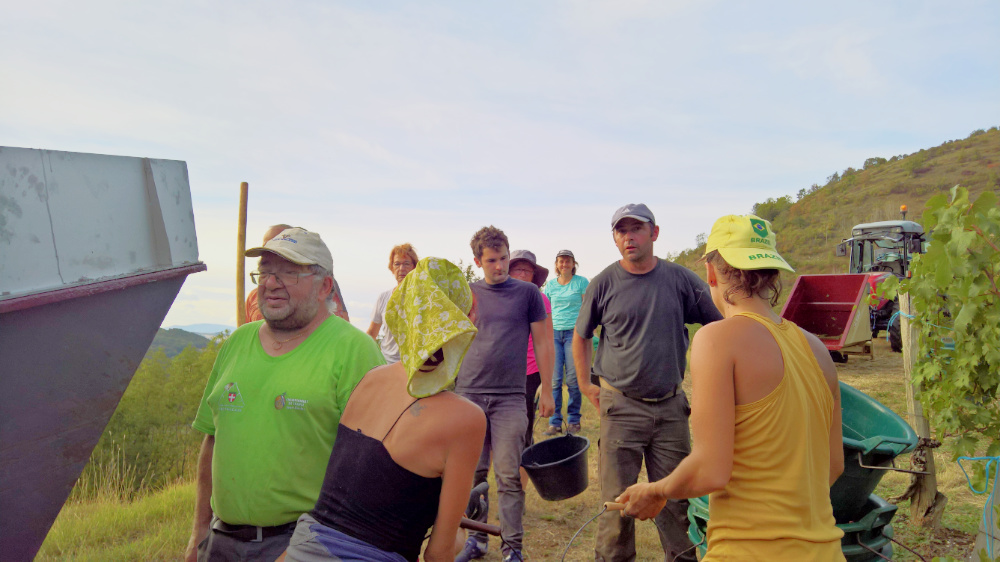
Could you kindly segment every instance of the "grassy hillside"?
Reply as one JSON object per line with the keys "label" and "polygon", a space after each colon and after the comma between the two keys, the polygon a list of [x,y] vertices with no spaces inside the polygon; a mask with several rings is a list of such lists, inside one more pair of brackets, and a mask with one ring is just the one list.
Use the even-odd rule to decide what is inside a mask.
{"label": "grassy hillside", "polygon": [[203,349],[208,345],[209,339],[203,336],[180,329],[176,328],[172,329],[166,329],[159,328],[147,354],[148,355],[158,349],[162,349],[167,357],[171,358],[177,355],[187,347],[191,346],[197,349]]}
{"label": "grassy hillside", "polygon": [[[973,197],[986,190],[1000,191],[1000,130],[994,127],[988,130],[977,130],[965,139],[952,141],[908,155],[869,158],[857,168],[849,167],[842,172],[834,172],[823,187],[817,184],[800,190],[797,194],[768,200],[755,206],[756,213],[771,221],[778,236],[778,249],[799,274],[846,273],[847,257],[835,257],[835,245],[849,236],[853,225],[865,222],[898,219],[900,205],[907,204],[909,211],[906,218],[920,222],[926,201],[931,197],[958,184],[966,186]],[[703,274],[703,268],[697,262],[704,250],[703,245],[667,258]]]}

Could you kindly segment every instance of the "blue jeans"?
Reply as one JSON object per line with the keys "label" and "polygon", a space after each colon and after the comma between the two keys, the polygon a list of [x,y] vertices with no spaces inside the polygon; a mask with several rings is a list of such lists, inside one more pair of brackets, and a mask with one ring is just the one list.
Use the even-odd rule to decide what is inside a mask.
{"label": "blue jeans", "polygon": [[[473,486],[486,480],[492,459],[497,486],[500,524],[503,539],[513,548],[521,552],[523,535],[522,519],[525,495],[521,485],[519,470],[528,420],[524,394],[463,394],[463,396],[481,408],[486,415],[487,427],[483,449],[476,471]],[[487,543],[487,534],[474,532],[473,536],[481,543]],[[479,522],[487,522],[487,513],[482,513]],[[507,550],[506,544],[501,550],[506,554]]]}
{"label": "blue jeans", "polygon": [[572,349],[573,329],[567,330],[554,330],[555,361],[552,379],[552,387],[554,403],[554,414],[549,419],[549,425],[560,427],[563,421],[562,414],[562,388],[564,381],[568,388],[569,400],[567,408],[568,424],[580,424],[582,399],[578,384]]}

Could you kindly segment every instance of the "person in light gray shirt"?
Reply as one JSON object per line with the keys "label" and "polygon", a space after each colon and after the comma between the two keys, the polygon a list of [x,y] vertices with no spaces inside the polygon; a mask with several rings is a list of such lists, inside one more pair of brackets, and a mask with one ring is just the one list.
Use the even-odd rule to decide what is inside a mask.
{"label": "person in light gray shirt", "polygon": [[[380,347],[384,357],[389,364],[401,361],[398,346],[384,319],[387,303],[395,288],[394,287],[381,293],[376,302],[373,312],[370,326],[367,331],[368,335],[380,343]],[[419,261],[416,251],[408,242],[395,246],[390,252],[388,268],[393,274],[397,282],[397,288],[402,282],[408,273],[414,269]]]}

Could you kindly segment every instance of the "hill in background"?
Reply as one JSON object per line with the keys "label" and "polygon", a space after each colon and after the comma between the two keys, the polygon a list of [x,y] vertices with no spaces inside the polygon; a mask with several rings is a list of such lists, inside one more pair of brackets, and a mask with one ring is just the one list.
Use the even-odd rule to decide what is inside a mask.
{"label": "hill in background", "polygon": [[192,346],[197,349],[203,349],[208,345],[209,339],[203,336],[180,329],[165,329],[159,328],[147,354],[149,354],[159,348],[163,349],[166,356],[171,358],[177,355],[187,347]]}
{"label": "hill in background", "polygon": [[219,324],[199,323],[201,324],[178,325],[167,327],[167,329],[180,329],[188,332],[202,335],[208,337],[218,335],[225,331],[234,332],[236,327]]}
{"label": "hill in background", "polygon": [[[900,219],[900,205],[908,205],[907,219],[921,223],[926,201],[936,194],[947,191],[958,184],[968,187],[971,199],[988,190],[1000,191],[1000,129],[976,130],[965,139],[949,141],[938,146],[907,155],[869,158],[858,168],[849,167],[842,172],[834,172],[823,186],[817,184],[800,190],[795,196],[785,196],[759,203],[748,211],[771,221],[778,238],[778,250],[799,274],[846,273],[848,258],[835,256],[835,246],[850,235],[852,227],[858,223]],[[698,261],[704,252],[706,233],[698,237],[699,246],[667,257],[671,261],[684,265],[704,277],[704,268]]]}

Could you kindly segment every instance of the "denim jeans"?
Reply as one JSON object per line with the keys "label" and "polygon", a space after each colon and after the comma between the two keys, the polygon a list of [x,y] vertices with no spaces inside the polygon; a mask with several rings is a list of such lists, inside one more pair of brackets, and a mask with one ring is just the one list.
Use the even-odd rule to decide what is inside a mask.
{"label": "denim jeans", "polygon": [[552,379],[552,387],[554,403],[554,414],[549,419],[549,425],[560,427],[563,421],[562,412],[563,393],[562,388],[564,382],[568,389],[569,401],[567,408],[568,424],[580,424],[582,397],[578,384],[575,366],[573,361],[572,342],[574,329],[568,330],[554,330],[555,361]]}
{"label": "denim jeans", "polygon": [[[498,493],[499,515],[502,537],[512,548],[521,551],[523,536],[522,519],[525,495],[521,485],[519,470],[528,420],[524,394],[462,394],[468,399],[480,407],[487,416],[487,429],[482,452],[475,474],[474,486],[486,480],[492,458]],[[489,537],[484,533],[472,533],[479,543],[486,543]],[[487,513],[482,513],[478,521],[487,522]]]}
{"label": "denim jeans", "polygon": [[[602,501],[612,501],[628,487],[636,482],[644,460],[650,483],[664,478],[690,453],[689,412],[687,399],[683,392],[660,402],[652,403],[631,399],[618,392],[602,388],[600,392],[600,408],[599,475]],[[668,500],[663,510],[654,519],[666,561],[696,562],[697,558],[692,544],[687,534],[688,523],[687,518],[688,500]],[[634,519],[621,517],[618,512],[607,512],[599,518],[595,559],[599,562],[623,562],[636,560]]]}

